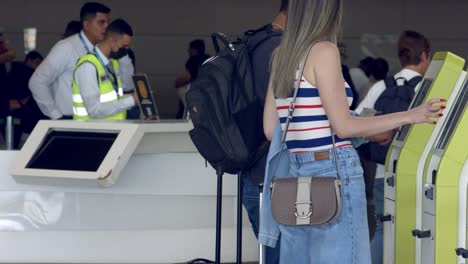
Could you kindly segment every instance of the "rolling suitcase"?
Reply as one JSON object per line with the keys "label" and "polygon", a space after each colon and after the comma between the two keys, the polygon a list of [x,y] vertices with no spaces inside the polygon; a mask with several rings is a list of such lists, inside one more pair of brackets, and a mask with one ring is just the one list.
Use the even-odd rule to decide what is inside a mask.
{"label": "rolling suitcase", "polygon": [[[265,246],[261,244],[259,246],[259,264],[265,264]],[[263,198],[263,184],[259,184],[258,189],[259,187],[259,211],[261,211],[261,209]],[[259,218],[261,214],[259,212]]]}
{"label": "rolling suitcase", "polygon": [[[222,208],[222,198],[223,176],[223,172],[217,169],[217,186],[216,227],[215,257],[215,261],[200,258],[189,261],[187,264],[208,263],[220,264],[221,258],[221,236]],[[236,264],[242,264],[242,208],[243,186],[242,173],[238,173],[237,207],[237,225],[236,229],[237,233],[236,252]]]}

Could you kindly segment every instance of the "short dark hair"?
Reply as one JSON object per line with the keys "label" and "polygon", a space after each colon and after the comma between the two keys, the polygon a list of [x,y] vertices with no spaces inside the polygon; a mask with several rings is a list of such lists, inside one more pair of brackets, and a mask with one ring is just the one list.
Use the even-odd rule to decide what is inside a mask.
{"label": "short dark hair", "polygon": [[63,34],[63,38],[66,38],[70,36],[80,32],[82,28],[82,24],[80,21],[72,20],[67,25]]}
{"label": "short dark hair", "polygon": [[381,58],[378,58],[374,60],[372,70],[372,74],[375,80],[382,80],[386,78],[389,71],[389,65],[387,61],[385,59]]}
{"label": "short dark hair", "polygon": [[36,51],[30,51],[26,56],[24,62],[27,62],[29,60],[34,60],[38,59],[43,60],[43,56],[38,52]]}
{"label": "short dark hair", "polygon": [[115,34],[122,35],[127,34],[125,35],[133,36],[133,31],[130,25],[124,20],[119,18],[120,19],[116,19],[110,23],[107,29],[107,34]]}
{"label": "short dark hair", "polygon": [[372,70],[374,66],[375,59],[369,56],[361,60],[359,64],[359,68],[363,70],[367,77],[371,77],[369,76],[371,75],[373,70]]}
{"label": "short dark hair", "polygon": [[86,2],[82,7],[80,11],[80,21],[82,22],[88,19],[96,17],[97,13],[101,13],[108,14],[112,11],[111,10],[110,8],[100,3],[94,2]]}
{"label": "short dark hair", "polygon": [[189,47],[196,50],[199,55],[201,55],[205,53],[205,44],[203,40],[201,39],[196,39],[192,41],[191,41],[189,45]]}
{"label": "short dark hair", "polygon": [[408,30],[403,32],[400,36],[398,43],[398,54],[402,68],[409,65],[418,65],[420,62],[420,57],[423,52],[430,53],[431,49],[429,41],[424,35],[415,31]]}
{"label": "short dark hair", "polygon": [[289,0],[281,0],[281,3],[280,12],[285,11],[287,11],[288,10]]}

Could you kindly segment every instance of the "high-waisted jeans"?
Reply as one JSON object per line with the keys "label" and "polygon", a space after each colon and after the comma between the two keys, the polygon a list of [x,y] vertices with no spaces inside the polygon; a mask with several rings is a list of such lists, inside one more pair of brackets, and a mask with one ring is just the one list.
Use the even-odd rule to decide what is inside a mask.
{"label": "high-waisted jeans", "polygon": [[[336,222],[317,227],[300,227],[280,225],[281,238],[280,263],[287,264],[371,264],[370,250],[366,206],[365,188],[362,169],[359,158],[354,148],[348,147],[344,148],[337,148],[338,166],[342,185],[341,189],[342,201],[342,212],[340,217]],[[290,155],[290,175],[295,177],[302,176],[337,176],[337,171],[333,157],[333,150],[329,149],[329,159],[314,161],[314,152],[309,152]]]}

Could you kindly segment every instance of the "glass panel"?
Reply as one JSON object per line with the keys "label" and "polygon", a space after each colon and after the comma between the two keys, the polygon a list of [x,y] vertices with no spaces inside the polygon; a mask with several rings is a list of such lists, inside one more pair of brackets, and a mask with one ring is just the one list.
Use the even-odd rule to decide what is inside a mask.
{"label": "glass panel", "polygon": [[468,97],[468,82],[465,82],[461,92],[458,96],[456,101],[449,115],[446,120],[447,121],[439,137],[439,140],[436,146],[437,149],[445,149],[460,119],[466,108]]}
{"label": "glass panel", "polygon": [[26,167],[33,169],[63,170],[82,171],[88,171],[93,172],[97,171],[100,165],[109,151],[118,135],[118,132],[96,132],[74,131],[58,131],[51,128],[40,146]]}
{"label": "glass panel", "polygon": [[[409,109],[412,109],[421,105],[426,97],[432,85],[433,81],[433,79],[424,79],[422,84],[418,90],[415,97],[410,106]],[[396,140],[404,142],[407,136],[408,136],[411,125],[406,125],[401,128],[401,129],[396,139]]]}

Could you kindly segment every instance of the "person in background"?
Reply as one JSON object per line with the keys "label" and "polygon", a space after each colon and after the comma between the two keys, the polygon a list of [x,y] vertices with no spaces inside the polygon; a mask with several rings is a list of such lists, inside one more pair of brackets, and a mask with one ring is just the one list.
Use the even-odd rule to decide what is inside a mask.
{"label": "person in background", "polygon": [[[376,215],[383,215],[384,183],[384,164],[379,164],[372,160],[370,150],[370,144],[364,144],[359,149],[359,154],[364,171],[364,175],[366,186],[366,194],[369,222],[369,228],[372,239],[374,232],[375,236],[372,242],[372,257],[375,264],[382,263],[383,249],[383,227],[380,222],[376,222]],[[402,69],[397,73],[393,77],[397,86],[402,86],[407,82],[415,78],[422,77],[425,73],[430,65],[431,47],[429,40],[422,34],[415,31],[408,30],[401,33],[398,43],[398,48],[397,53]],[[384,79],[375,83],[369,90],[367,94],[356,110],[359,115],[365,108],[374,109],[374,106],[380,96],[387,88]],[[381,144],[388,147],[392,140],[394,133],[389,133],[386,137],[381,139]],[[384,70],[386,64],[382,62]],[[415,89],[419,86],[415,85]]]}
{"label": "person in background", "polygon": [[383,58],[377,58],[376,60],[375,58],[373,65],[372,72],[371,74],[373,79],[373,83],[383,80],[386,78],[389,72],[389,65],[387,61]]}
{"label": "person in background", "polygon": [[122,19],[117,19],[109,25],[104,39],[95,46],[93,53],[89,53],[80,59],[76,65],[72,83],[73,87],[73,120],[80,120],[98,119],[117,120],[126,120],[126,110],[138,104],[138,99],[135,92],[129,96],[125,96],[123,92],[122,83],[119,74],[119,59],[127,55],[133,36],[133,31],[130,25]]}
{"label": "person in background", "polygon": [[[262,31],[256,34],[265,34],[265,30],[271,31],[271,36],[265,40],[252,52],[251,57],[255,95],[259,98],[262,108],[264,107],[270,76],[270,64],[273,52],[279,45],[281,41],[282,33],[286,25],[287,13],[289,0],[281,0],[280,8],[278,13],[271,23],[262,27]],[[247,170],[242,172],[243,180],[243,204],[247,212],[255,236],[258,237],[260,222],[259,216],[260,206],[259,202],[260,198],[259,184],[263,184],[265,173],[266,160],[268,152],[261,157]],[[265,264],[275,264],[279,263],[280,242],[275,248],[265,247]],[[250,37],[254,39],[255,35]]]}
{"label": "person in background", "polygon": [[12,116],[19,119],[19,124],[16,124],[14,128],[14,148],[17,149],[20,147],[22,133],[30,134],[39,120],[46,119],[36,104],[28,87],[28,83],[33,73],[41,63],[43,59],[42,55],[36,51],[31,51],[26,56],[24,61],[18,61],[12,62],[11,69],[8,75],[9,103],[9,111]]}
{"label": "person in background", "polygon": [[[130,47],[128,50],[128,55],[130,59],[134,69],[136,69],[136,57],[134,52]],[[135,73],[135,70],[134,71]]]}
{"label": "person in background", "polygon": [[[127,110],[127,120],[136,120],[140,119],[141,113],[140,106],[139,108],[138,104]],[[136,59],[134,51],[130,48],[128,50],[128,55],[130,59],[134,69],[134,74],[136,71]],[[134,92],[132,91],[127,91],[123,93],[126,94],[130,94]]]}
{"label": "person in background", "polygon": [[183,98],[185,96],[185,92],[189,89],[186,88],[191,82],[197,78],[199,68],[210,56],[205,53],[205,44],[203,40],[199,39],[196,39],[190,42],[188,50],[189,58],[186,63],[185,67],[185,71],[179,75],[175,81],[175,87],[179,96],[179,106],[178,111],[176,117],[178,119],[183,118],[186,110],[185,105]]}
{"label": "person in background", "polygon": [[[41,65],[36,70],[30,80],[29,87],[36,102],[44,115],[52,119],[73,119],[72,80],[76,62],[82,57],[88,53],[93,52],[95,46],[98,42],[103,40],[109,22],[110,8],[102,4],[94,2],[88,2],[83,5],[80,12],[80,18],[82,25],[82,29],[80,33],[71,36],[58,42],[52,49]],[[129,57],[125,56],[119,60],[120,67],[119,74],[121,77],[124,90],[129,91],[134,89],[133,81],[131,77],[134,70]]]}
{"label": "person in background", "polygon": [[342,63],[341,68],[344,79],[349,86],[352,92],[353,102],[350,106],[350,110],[354,110],[356,108],[357,104],[357,100],[359,96],[359,92],[357,91],[351,76],[350,73],[348,66],[345,65],[344,62],[347,58],[347,49],[345,44],[341,42],[339,42],[337,46],[338,46],[340,53]]}
{"label": "person in background", "polygon": [[387,77],[389,70],[389,65],[387,61],[382,58],[378,58],[373,61],[371,70],[371,74],[367,86],[362,87],[359,93],[359,103],[365,98],[369,90],[375,83],[383,80]]}
{"label": "person in background", "polygon": [[370,57],[366,57],[360,61],[358,67],[352,68],[350,69],[350,73],[351,79],[352,79],[355,86],[355,88],[359,95],[359,97],[364,97],[362,96],[365,92],[366,94],[365,89],[369,87],[370,85],[374,63],[374,58]]}
{"label": "person in background", "polygon": [[12,61],[16,58],[16,50],[13,48],[8,46],[7,41],[8,43],[7,39],[2,32],[0,32],[0,95],[1,93],[0,100],[0,128],[3,128],[5,122],[5,118],[8,113],[8,99],[7,95],[8,91],[7,82],[7,69],[6,64]]}
{"label": "person in background", "polygon": [[4,134],[6,122],[6,118],[9,113],[8,108],[8,94],[7,73],[7,69],[6,64],[12,61],[16,58],[16,50],[8,45],[8,39],[3,35],[3,28],[0,32],[0,135],[0,139],[4,138]]}
{"label": "person in background", "polygon": [[82,29],[82,25],[80,21],[72,20],[67,25],[62,36],[62,39],[68,38],[69,37],[80,32]]}

